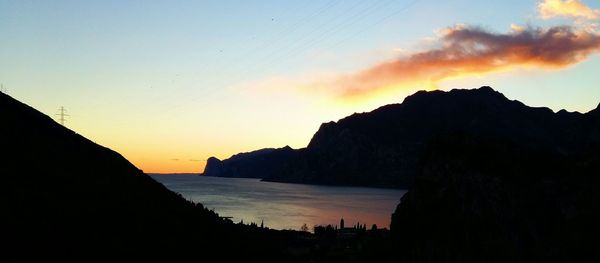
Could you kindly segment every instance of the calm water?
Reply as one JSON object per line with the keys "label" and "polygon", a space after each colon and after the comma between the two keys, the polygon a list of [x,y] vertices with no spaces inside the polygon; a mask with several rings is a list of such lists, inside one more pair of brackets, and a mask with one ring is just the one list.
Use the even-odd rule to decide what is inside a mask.
{"label": "calm water", "polygon": [[152,175],[153,178],[162,183],[168,188],[183,195],[187,199],[202,203],[207,207],[214,210],[222,216],[230,216],[235,223],[243,219],[244,223],[255,222],[259,225],[262,219],[267,227],[278,229],[299,229],[305,222],[312,230],[312,226],[322,224],[339,224],[339,219],[343,217],[346,225],[353,225],[357,222],[364,223],[369,227],[373,224],[383,227],[389,227],[391,216],[402,195],[407,191],[400,190],[354,187],[340,187],[264,182],[258,179],[206,177],[193,175]]}

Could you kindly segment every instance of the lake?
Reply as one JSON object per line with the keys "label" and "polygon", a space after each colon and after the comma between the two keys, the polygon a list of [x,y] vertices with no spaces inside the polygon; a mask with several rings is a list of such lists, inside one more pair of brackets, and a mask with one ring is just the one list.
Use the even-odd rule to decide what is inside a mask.
{"label": "lake", "polygon": [[267,182],[263,182],[259,179],[239,178],[225,178],[190,175],[151,175],[151,177],[165,185],[169,189],[183,195],[186,199],[201,203],[206,207],[215,211],[221,216],[230,217],[235,222],[242,220],[246,223],[254,222],[260,224],[263,220],[265,226],[276,229],[293,229],[297,230],[304,224],[308,224],[310,231],[314,225],[339,225],[340,218],[344,218],[346,226],[351,226],[359,222],[370,227],[375,223],[379,227],[389,227],[391,215],[402,196],[407,191],[403,190],[357,187],[343,187]]}

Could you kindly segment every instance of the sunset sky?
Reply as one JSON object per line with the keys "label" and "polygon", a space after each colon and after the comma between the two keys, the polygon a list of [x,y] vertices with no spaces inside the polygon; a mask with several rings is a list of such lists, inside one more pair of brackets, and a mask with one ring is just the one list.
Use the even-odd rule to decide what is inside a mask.
{"label": "sunset sky", "polygon": [[226,158],[236,153],[268,147],[305,147],[321,123],[339,119],[355,112],[369,111],[389,103],[400,103],[407,96],[419,90],[469,88],[488,85],[508,96],[532,106],[546,106],[552,109],[586,112],[596,107],[600,101],[600,0],[431,1],[423,0],[223,1],[0,1],[0,82],[8,94],[54,118],[58,108],[64,105],[69,115],[66,126],[100,144],[116,150],[146,172],[201,172],[208,157]]}

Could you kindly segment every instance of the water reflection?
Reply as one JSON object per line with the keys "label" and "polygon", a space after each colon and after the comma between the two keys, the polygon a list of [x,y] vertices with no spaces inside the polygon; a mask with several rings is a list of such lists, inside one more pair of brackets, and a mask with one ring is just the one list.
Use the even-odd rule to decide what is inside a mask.
{"label": "water reflection", "polygon": [[339,187],[263,182],[257,179],[204,177],[192,175],[153,175],[152,177],[170,189],[181,194],[186,198],[203,204],[208,208],[213,209],[221,215],[231,217],[234,222],[242,220],[246,223],[255,222],[259,224],[264,220],[265,226],[277,229],[298,229],[305,223],[311,228],[315,225],[338,224],[341,217],[345,219],[347,225],[353,225],[358,222],[365,224],[370,228],[371,224],[376,224],[380,227],[389,227],[390,217],[401,197],[407,191],[401,190],[354,187]]}

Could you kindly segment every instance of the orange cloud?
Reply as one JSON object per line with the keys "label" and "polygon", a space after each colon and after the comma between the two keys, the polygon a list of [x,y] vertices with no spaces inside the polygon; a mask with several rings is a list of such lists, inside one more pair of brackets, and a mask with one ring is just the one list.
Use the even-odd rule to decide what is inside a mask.
{"label": "orange cloud", "polygon": [[563,16],[564,17],[574,17],[590,19],[600,19],[600,10],[597,9],[595,10],[587,6],[579,0],[545,0],[538,4],[538,11],[541,18],[546,19]]}
{"label": "orange cloud", "polygon": [[577,29],[569,26],[552,27],[547,29],[514,27],[511,32],[504,34],[493,33],[480,28],[461,25],[442,30],[438,47],[426,51],[413,53],[403,58],[382,63],[356,73],[344,76],[328,81],[327,86],[335,90],[345,97],[360,95],[367,95],[375,92],[406,85],[430,85],[435,86],[437,82],[448,79],[472,75],[479,75],[518,68],[536,67],[549,68],[562,68],[580,62],[593,53],[600,51],[600,35],[588,30]]}

